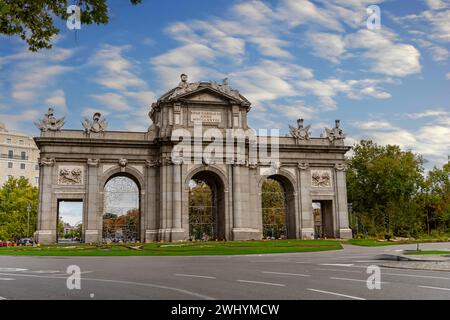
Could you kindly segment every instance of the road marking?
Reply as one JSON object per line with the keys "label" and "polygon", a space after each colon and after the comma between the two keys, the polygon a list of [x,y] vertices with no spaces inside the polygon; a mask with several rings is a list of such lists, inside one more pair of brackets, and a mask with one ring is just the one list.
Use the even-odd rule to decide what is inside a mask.
{"label": "road marking", "polygon": [[262,273],[266,274],[270,274],[285,275],[296,276],[305,277],[309,277],[310,275],[303,274],[291,273],[274,272],[266,271],[262,271]]}
{"label": "road marking", "polygon": [[330,271],[343,272],[356,273],[360,274],[362,273],[361,271],[349,270],[332,269],[320,268],[315,269],[317,270],[326,271]]}
{"label": "road marking", "polygon": [[315,289],[310,289],[310,288],[306,290],[308,290],[317,292],[322,293],[333,295],[345,297],[357,300],[366,300],[366,299],[358,297],[348,295],[332,292],[319,290]]}
{"label": "road marking", "polygon": [[236,280],[237,282],[250,283],[266,285],[276,286],[285,287],[285,285],[283,284],[274,283],[264,282],[255,281],[245,280]]}
{"label": "road marking", "polygon": [[450,280],[450,278],[446,277],[429,276],[423,275],[418,275],[404,274],[400,274],[388,273],[384,272],[381,274],[386,275],[400,276],[411,277],[424,278],[437,279]]}
{"label": "road marking", "polygon": [[326,263],[324,264],[320,264],[318,265],[327,266],[335,266],[350,267],[355,265],[353,264],[336,264]]}
{"label": "road marking", "polygon": [[216,279],[216,277],[208,276],[197,275],[187,274],[175,274],[175,276],[186,277],[204,278],[209,279]]}
{"label": "road marking", "polygon": [[[346,278],[330,277],[330,279],[337,280],[350,281],[363,282],[367,282],[367,280],[355,279]],[[376,281],[375,283],[386,284],[389,282],[380,282]]]}
{"label": "road marking", "polygon": [[17,272],[26,271],[29,269],[17,268],[1,267],[0,268],[0,272]]}
{"label": "road marking", "polygon": [[427,286],[419,286],[421,285],[417,286],[423,288],[432,289],[439,290],[450,291],[450,288],[435,287]]}
{"label": "road marking", "polygon": [[[131,285],[149,287],[163,289],[167,290],[174,291],[201,298],[207,300],[216,300],[214,298],[194,292],[183,289],[172,287],[147,283],[133,282],[129,281],[113,280],[107,279],[85,278],[81,278],[81,280],[86,281],[103,282],[108,283],[127,284]],[[20,274],[16,274],[0,273],[0,275],[5,275],[25,277],[43,278],[50,279],[67,279],[67,276],[53,276],[55,275],[49,276],[42,275]]]}
{"label": "road marking", "polygon": [[0,278],[0,281],[9,281],[16,280],[14,278]]}
{"label": "road marking", "polygon": [[8,300],[5,298],[0,296],[0,300]]}
{"label": "road marking", "polygon": [[367,263],[376,262],[380,263],[380,261],[378,260],[355,260],[357,261],[353,261],[351,262],[362,263]]}

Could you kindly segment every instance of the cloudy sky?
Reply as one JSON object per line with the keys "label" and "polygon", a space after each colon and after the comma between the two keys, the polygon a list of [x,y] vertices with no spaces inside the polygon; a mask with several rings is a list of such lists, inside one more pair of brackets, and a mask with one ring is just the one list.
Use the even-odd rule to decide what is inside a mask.
{"label": "cloudy sky", "polygon": [[[66,128],[82,129],[80,120],[96,111],[102,112],[110,122],[110,129],[143,131],[148,128],[150,121],[147,115],[151,104],[162,94],[178,84],[180,73],[188,73],[190,81],[229,79],[230,84],[250,100],[253,106],[249,119],[253,128],[279,128],[283,134],[300,116],[313,125],[313,135],[319,136],[325,126],[332,126],[335,119],[341,119],[342,125],[349,137],[348,145],[361,138],[371,138],[382,144],[395,144],[422,154],[429,162],[427,166],[442,165],[450,153],[450,0],[288,0],[272,1],[190,0],[145,1],[140,6],[132,6],[125,0],[110,0],[111,21],[107,26],[84,26],[76,33],[67,29],[64,21],[57,21],[62,33],[55,40],[54,48],[37,54],[28,52],[26,46],[17,38],[0,37],[0,121],[6,123],[9,129],[39,134],[31,124],[51,106],[55,107],[57,116],[67,116]],[[367,7],[374,4],[381,8],[381,29],[371,30],[366,27]]]}

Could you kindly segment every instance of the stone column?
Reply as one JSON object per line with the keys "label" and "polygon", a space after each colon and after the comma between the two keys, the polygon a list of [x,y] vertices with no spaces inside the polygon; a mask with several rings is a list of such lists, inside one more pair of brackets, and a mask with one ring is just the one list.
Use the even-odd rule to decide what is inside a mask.
{"label": "stone column", "polygon": [[159,183],[156,178],[157,171],[159,168],[160,160],[155,160],[151,161],[146,161],[146,169],[147,199],[147,209],[144,213],[146,222],[145,229],[145,242],[153,242],[158,240],[157,219],[157,214],[160,212],[157,209],[157,183]]}
{"label": "stone column", "polygon": [[337,203],[337,217],[339,232],[338,237],[345,239],[352,239],[352,231],[349,227],[349,222],[347,202],[346,176],[345,172],[346,168],[345,164],[340,163],[335,165],[335,175],[336,179],[335,188]]}
{"label": "stone column", "polygon": [[34,235],[39,244],[51,244],[56,242],[57,224],[57,204],[54,203],[52,186],[53,174],[55,159],[53,158],[42,158],[40,161],[40,176],[39,199],[39,210],[38,214],[40,223],[39,221],[38,229]]}
{"label": "stone column", "polygon": [[240,166],[235,163],[232,167],[232,183],[233,189],[232,187],[233,194],[232,209],[233,227],[232,232],[233,230],[233,240],[238,240],[235,238],[240,236],[235,233],[242,229],[242,202],[241,183],[240,178],[241,180]]}
{"label": "stone column", "polygon": [[98,201],[99,197],[98,182],[98,173],[99,159],[88,159],[87,162],[86,186],[86,202],[85,225],[83,229],[85,230],[84,239],[84,243],[91,243],[100,242],[102,238],[102,212],[99,212],[99,205]]}
{"label": "stone column", "polygon": [[172,189],[173,185],[172,181],[173,175],[172,162],[169,154],[162,157],[160,171],[161,169],[160,192],[160,212],[161,216],[160,221],[160,227],[159,231],[161,240],[170,241],[171,239],[172,217]]}
{"label": "stone column", "polygon": [[311,185],[311,181],[309,165],[308,163],[303,162],[298,164],[300,181],[299,197],[300,201],[300,206],[301,226],[300,237],[303,239],[314,239],[314,222],[312,210],[312,201],[310,191]]}
{"label": "stone column", "polygon": [[182,197],[183,187],[181,175],[181,168],[182,164],[173,164],[172,169],[173,167],[173,196],[172,203],[173,201],[172,229],[172,241],[184,240],[184,230],[182,226]]}
{"label": "stone column", "polygon": [[249,169],[245,167],[245,163],[236,163],[233,167],[233,240],[244,240],[261,239],[261,231],[255,228],[251,213],[254,208],[250,208],[249,177]]}

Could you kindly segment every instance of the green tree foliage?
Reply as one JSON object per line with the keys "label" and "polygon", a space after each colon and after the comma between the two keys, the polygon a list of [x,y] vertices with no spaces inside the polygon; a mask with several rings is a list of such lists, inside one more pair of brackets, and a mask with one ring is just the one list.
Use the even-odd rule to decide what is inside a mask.
{"label": "green tree foliage", "polygon": [[262,205],[263,231],[264,238],[268,236],[278,238],[282,236],[286,236],[286,217],[285,208],[286,202],[284,189],[280,183],[273,179],[267,179],[263,182],[262,189]]}
{"label": "green tree foliage", "polygon": [[210,238],[216,236],[214,228],[214,218],[215,220],[213,209],[213,193],[210,187],[204,182],[200,180],[194,180],[195,186],[191,187],[189,195],[189,219],[190,237],[194,239],[205,239],[205,237]]}
{"label": "green tree foliage", "polygon": [[23,238],[27,236],[28,214],[28,206],[31,205],[29,219],[29,235],[32,236],[36,229],[38,204],[38,192],[37,188],[31,186],[28,180],[23,178],[18,179],[10,178],[0,190],[0,240],[13,240]]}
{"label": "green tree foliage", "polygon": [[[51,39],[59,33],[59,29],[55,26],[54,18],[58,18],[64,20],[68,19],[67,9],[70,4],[75,4],[79,6],[81,10],[81,24],[107,24],[109,21],[107,0],[78,0],[73,2],[66,0],[0,0],[0,34],[11,36],[20,36],[22,40],[26,41],[31,51],[37,51],[44,48],[52,48]],[[143,0],[129,0],[134,5],[138,4]]]}
{"label": "green tree foliage", "polygon": [[354,156],[348,160],[347,182],[348,188],[348,200],[352,205],[353,211],[356,217],[358,232],[373,236],[412,236],[417,237],[426,232],[430,233],[431,229],[439,229],[445,232],[449,229],[449,202],[450,192],[448,179],[450,165],[446,165],[443,169],[434,168],[425,177],[422,157],[409,151],[403,151],[396,145],[379,146],[371,141],[362,141],[354,146]]}

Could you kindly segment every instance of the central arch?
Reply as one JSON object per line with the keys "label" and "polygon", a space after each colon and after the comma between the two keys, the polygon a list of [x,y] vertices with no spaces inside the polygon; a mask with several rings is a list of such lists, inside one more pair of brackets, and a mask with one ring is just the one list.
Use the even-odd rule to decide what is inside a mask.
{"label": "central arch", "polygon": [[104,200],[102,222],[102,238],[103,242],[135,242],[140,240],[141,203],[140,194],[140,186],[138,181],[131,175],[124,173],[118,173],[111,176],[106,182],[104,186]]}
{"label": "central arch", "polygon": [[189,224],[189,240],[222,240],[226,238],[225,217],[225,186],[220,176],[215,172],[208,170],[202,170],[193,174],[188,182],[189,192],[189,216],[188,220]]}

